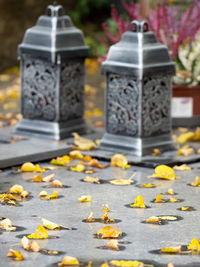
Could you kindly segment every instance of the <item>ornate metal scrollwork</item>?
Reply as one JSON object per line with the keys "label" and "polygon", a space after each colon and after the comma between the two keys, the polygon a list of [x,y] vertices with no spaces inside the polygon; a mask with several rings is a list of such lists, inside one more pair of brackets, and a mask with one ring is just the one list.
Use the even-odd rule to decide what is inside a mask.
{"label": "ornate metal scrollwork", "polygon": [[60,88],[60,119],[61,121],[65,121],[70,119],[73,118],[73,119],[82,117],[84,112],[84,66],[83,62],[78,61],[74,60],[71,60],[66,63],[63,63],[61,67]]}
{"label": "ornate metal scrollwork", "polygon": [[23,75],[22,94],[22,111],[24,118],[44,120],[50,121],[54,121],[56,118],[56,104],[57,106],[56,92],[55,88],[56,88],[58,78],[58,74],[57,67],[46,61],[41,60],[37,59],[24,59],[23,66],[24,71]]}
{"label": "ornate metal scrollwork", "polygon": [[139,127],[138,121],[139,115],[139,111],[138,107],[139,103],[139,81],[131,76],[125,75],[120,75],[109,73],[107,77],[108,88],[107,95],[107,133],[126,135],[131,136],[137,136]]}
{"label": "ornate metal scrollwork", "polygon": [[159,135],[160,134],[169,133],[170,125],[170,113],[171,93],[169,88],[171,87],[171,77],[167,76],[166,77],[160,76],[144,77],[143,81],[142,102],[142,135],[145,136]]}

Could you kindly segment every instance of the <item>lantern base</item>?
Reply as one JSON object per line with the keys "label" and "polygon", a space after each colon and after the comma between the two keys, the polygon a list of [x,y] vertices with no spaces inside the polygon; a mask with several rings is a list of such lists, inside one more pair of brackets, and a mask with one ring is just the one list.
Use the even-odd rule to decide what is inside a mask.
{"label": "lantern base", "polygon": [[160,150],[162,152],[171,150],[175,150],[176,148],[174,141],[172,139],[170,134],[141,138],[142,137],[132,137],[105,133],[101,141],[100,145],[100,149],[107,151],[117,152],[135,155],[136,156],[141,157],[145,155],[150,155],[152,154],[154,149],[156,148]]}
{"label": "lantern base", "polygon": [[77,132],[82,134],[87,132],[87,128],[85,123],[83,119],[79,118],[81,119],[73,119],[73,121],[63,122],[53,122],[38,120],[21,119],[14,131],[14,135],[27,136],[39,138],[43,138],[53,140],[59,140],[63,139],[67,137],[71,137],[73,132]]}

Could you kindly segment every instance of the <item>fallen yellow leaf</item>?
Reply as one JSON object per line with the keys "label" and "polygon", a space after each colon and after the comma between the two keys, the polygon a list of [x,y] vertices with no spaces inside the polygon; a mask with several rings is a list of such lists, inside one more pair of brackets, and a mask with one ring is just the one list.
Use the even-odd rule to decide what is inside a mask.
{"label": "fallen yellow leaf", "polygon": [[161,219],[159,217],[155,216],[150,216],[152,217],[148,217],[145,222],[149,223],[152,222],[160,223],[161,221]]}
{"label": "fallen yellow leaf", "polygon": [[43,224],[47,229],[54,230],[59,230],[60,229],[60,225],[59,225],[44,218],[41,218]]}
{"label": "fallen yellow leaf", "polygon": [[45,176],[42,180],[43,182],[47,182],[47,183],[51,181],[55,176],[54,172],[53,174],[51,174],[47,176]]}
{"label": "fallen yellow leaf", "polygon": [[38,182],[38,183],[42,182],[43,178],[42,180],[42,176],[38,175],[37,175],[33,177],[32,181],[34,182]]}
{"label": "fallen yellow leaf", "polygon": [[45,172],[45,169],[44,168],[40,168],[39,164],[34,165],[34,164],[30,162],[28,162],[24,163],[21,167],[21,171],[30,172]]}
{"label": "fallen yellow leaf", "polygon": [[123,154],[114,154],[111,158],[111,166],[116,167],[126,168],[130,167],[128,164],[128,162],[126,158]]}
{"label": "fallen yellow leaf", "polygon": [[173,197],[172,198],[171,196],[169,201],[172,202],[178,202],[179,200]]}
{"label": "fallen yellow leaf", "polygon": [[177,143],[182,144],[187,142],[193,139],[195,135],[193,132],[189,132],[181,134],[181,135],[176,139]]}
{"label": "fallen yellow leaf", "polygon": [[24,189],[22,188],[24,187],[18,184],[16,184],[14,185],[10,188],[8,192],[11,193],[17,194],[21,194],[22,193]]}
{"label": "fallen yellow leaf", "polygon": [[74,133],[72,134],[74,137],[74,142],[77,147],[78,150],[90,150],[96,148],[96,144],[92,141],[88,139],[81,137],[78,133]]}
{"label": "fallen yellow leaf", "polygon": [[80,203],[85,202],[91,202],[91,196],[89,195],[84,195],[82,196],[78,199]]}
{"label": "fallen yellow leaf", "polygon": [[101,219],[101,220],[106,222],[109,223],[113,222],[116,220],[112,219],[109,218],[107,213],[104,213],[104,214]]}
{"label": "fallen yellow leaf", "polygon": [[188,146],[190,145],[186,145],[184,146],[177,151],[177,154],[181,156],[188,156],[194,152],[194,149],[190,147]]}
{"label": "fallen yellow leaf", "polygon": [[135,198],[135,203],[130,205],[131,207],[140,208],[145,208],[146,206],[144,201],[142,195],[140,195]]}
{"label": "fallen yellow leaf", "polygon": [[174,170],[170,167],[166,165],[160,165],[155,168],[155,173],[151,176],[149,177],[163,178],[161,179],[171,180],[175,180],[176,178],[176,176]]}
{"label": "fallen yellow leaf", "polygon": [[140,184],[140,187],[148,188],[152,188],[154,185],[150,183],[146,184]]}
{"label": "fallen yellow leaf", "polygon": [[62,182],[59,180],[57,179],[53,181],[50,186],[53,187],[58,187],[62,188],[63,186]]}
{"label": "fallen yellow leaf", "polygon": [[95,178],[90,176],[86,176],[83,180],[83,181],[91,183],[100,184],[100,179],[99,178]]}
{"label": "fallen yellow leaf", "polygon": [[48,231],[41,225],[39,225],[36,230],[35,233],[33,233],[27,236],[28,238],[33,239],[44,239],[48,238]]}
{"label": "fallen yellow leaf", "polygon": [[0,228],[1,228],[7,231],[12,231],[16,230],[16,227],[13,227],[12,222],[9,218],[7,218],[5,219],[0,221]]}
{"label": "fallen yellow leaf", "polygon": [[109,206],[110,205],[106,204],[101,205],[103,206],[102,211],[105,212],[109,212],[110,210]]}
{"label": "fallen yellow leaf", "polygon": [[98,168],[102,168],[100,169],[105,168],[107,167],[107,164],[100,164],[97,159],[90,159],[92,160],[88,162],[87,165],[90,166]]}
{"label": "fallen yellow leaf", "polygon": [[75,166],[71,166],[70,169],[72,171],[83,172],[85,170],[85,166],[84,165],[79,163],[80,164],[78,164]]}
{"label": "fallen yellow leaf", "polygon": [[129,260],[111,260],[110,263],[112,265],[122,267],[144,267],[144,264],[142,262]]}
{"label": "fallen yellow leaf", "polygon": [[47,196],[47,192],[46,191],[42,191],[39,193],[39,197],[46,197]]}
{"label": "fallen yellow leaf", "polygon": [[196,182],[191,183],[192,186],[199,187],[200,185],[200,180],[199,176],[196,176],[195,181]]}
{"label": "fallen yellow leaf", "polygon": [[155,147],[153,154],[152,152],[152,156],[160,156],[161,154],[160,150],[156,148]]}
{"label": "fallen yellow leaf", "polygon": [[171,247],[163,248],[159,251],[166,253],[171,253],[175,254],[176,253],[180,253],[181,251],[181,246],[176,246],[178,247]]}
{"label": "fallen yellow leaf", "polygon": [[190,168],[187,164],[183,164],[179,166],[175,165],[173,168],[174,170],[185,171],[191,170],[191,166]]}
{"label": "fallen yellow leaf", "polygon": [[198,239],[196,238],[192,239],[192,240],[188,246],[187,248],[191,250],[194,250],[200,252],[200,244]]}
{"label": "fallen yellow leaf", "polygon": [[118,228],[111,226],[106,226],[102,228],[97,232],[97,235],[104,239],[105,238],[117,238],[121,236],[122,234],[122,232],[117,230],[119,229]]}
{"label": "fallen yellow leaf", "polygon": [[79,265],[79,262],[77,258],[69,256],[65,256],[62,261],[63,262],[58,263],[58,266],[73,265]]}
{"label": "fallen yellow leaf", "polygon": [[166,201],[162,200],[162,194],[158,194],[154,202],[157,203],[164,202]]}
{"label": "fallen yellow leaf", "polygon": [[58,194],[57,191],[55,191],[51,194],[53,195],[48,195],[44,197],[47,199],[54,199],[58,198]]}
{"label": "fallen yellow leaf", "polygon": [[57,157],[56,159],[52,159],[50,162],[50,164],[61,166],[67,166],[71,159],[70,158],[68,155],[65,155],[61,157]]}
{"label": "fallen yellow leaf", "polygon": [[83,159],[84,157],[80,151],[78,150],[73,150],[75,151],[71,151],[69,154],[70,158],[75,159]]}
{"label": "fallen yellow leaf", "polygon": [[41,250],[40,246],[38,244],[35,240],[31,241],[25,236],[21,239],[21,243],[24,249],[28,251],[30,251],[37,252]]}
{"label": "fallen yellow leaf", "polygon": [[7,257],[11,257],[14,259],[12,260],[19,261],[24,260],[24,257],[21,253],[21,252],[11,249],[10,249],[7,255]]}
{"label": "fallen yellow leaf", "polygon": [[128,179],[113,179],[115,180],[110,180],[109,183],[115,185],[129,185],[133,183],[135,181]]}
{"label": "fallen yellow leaf", "polygon": [[93,211],[91,211],[87,219],[86,218],[86,222],[92,222],[96,220],[94,219],[93,218]]}
{"label": "fallen yellow leaf", "polygon": [[119,240],[111,240],[107,243],[108,247],[109,247],[116,250],[119,250],[118,241]]}
{"label": "fallen yellow leaf", "polygon": [[169,188],[168,191],[169,196],[170,195],[174,195],[174,192],[172,188]]}

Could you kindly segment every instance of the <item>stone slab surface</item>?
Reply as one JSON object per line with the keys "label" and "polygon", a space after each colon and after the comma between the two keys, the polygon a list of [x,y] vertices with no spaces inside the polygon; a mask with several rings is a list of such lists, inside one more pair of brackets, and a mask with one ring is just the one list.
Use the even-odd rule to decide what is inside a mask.
{"label": "stone slab surface", "polygon": [[[42,183],[33,183],[28,180],[36,174],[32,173],[16,173],[12,170],[8,169],[0,173],[0,193],[5,192],[13,185],[17,183],[23,185],[24,189],[30,191],[32,198],[18,207],[8,206],[0,206],[0,216],[10,218],[14,225],[24,227],[19,232],[3,232],[0,236],[0,266],[33,267],[37,266],[44,267],[54,267],[66,255],[77,257],[82,262],[93,261],[92,266],[98,266],[106,260],[118,259],[119,260],[139,260],[144,261],[155,266],[167,266],[167,263],[171,262],[180,267],[185,266],[200,266],[200,255],[162,255],[152,254],[150,251],[170,246],[187,245],[194,238],[200,238],[199,223],[200,219],[199,204],[199,198],[200,188],[188,186],[187,184],[193,182],[196,175],[199,175],[199,171],[200,163],[189,165],[193,167],[192,171],[176,172],[181,178],[174,181],[158,180],[154,178],[149,179],[147,176],[152,174],[153,170],[148,168],[134,167],[124,170],[119,168],[111,167],[102,170],[96,169],[96,173],[91,176],[107,180],[115,178],[129,178],[136,170],[135,182],[137,183],[127,186],[117,186],[106,183],[102,184],[91,184],[79,181],[87,175],[83,173],[71,172],[65,167],[52,171],[48,171],[41,176],[45,176],[53,172],[56,174],[55,178],[61,180],[63,184],[70,187],[57,190],[61,197],[56,200],[52,200],[48,201],[39,199],[38,195],[40,191],[45,190],[50,194],[55,189],[49,188],[45,188],[46,184]],[[56,236],[59,238],[37,241],[44,249],[63,251],[62,255],[55,256],[45,255],[37,252],[33,253],[25,251],[21,248],[19,236],[26,235],[32,233],[41,222],[39,217],[43,217],[59,224],[76,228],[76,230],[69,231],[65,230],[57,231],[49,231],[50,235]],[[102,205],[108,203],[111,210],[108,217],[121,220],[122,221],[112,224],[120,229],[124,233],[123,238],[119,241],[127,241],[127,244],[123,244],[125,250],[115,251],[99,249],[97,247],[106,245],[108,240],[97,239],[93,236],[99,229],[106,225],[99,223],[93,223],[89,224],[81,221],[89,215],[92,209],[95,218],[100,218],[103,214]],[[165,225],[148,225],[140,222],[153,215],[177,215],[182,217],[183,219],[179,221],[170,222]],[[159,204],[151,203],[158,193],[165,193],[171,187],[177,194],[175,197],[184,201],[180,203],[163,203]],[[134,198],[142,193],[145,203],[151,208],[145,209],[131,209],[124,205],[134,202]],[[21,262],[14,262],[6,256],[10,248],[20,250],[26,258]],[[92,203],[79,203],[77,199],[82,195],[87,195],[91,195],[92,199]],[[194,207],[197,211],[183,212],[176,209],[184,205],[188,205]],[[137,185],[141,183],[150,183],[154,183],[159,186],[156,188],[139,188]],[[43,162],[42,167],[48,164]]]}

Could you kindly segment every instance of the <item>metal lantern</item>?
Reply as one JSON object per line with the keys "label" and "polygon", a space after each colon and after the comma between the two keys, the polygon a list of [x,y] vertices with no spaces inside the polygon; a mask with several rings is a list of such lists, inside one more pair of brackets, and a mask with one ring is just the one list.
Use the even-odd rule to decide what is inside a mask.
{"label": "metal lantern", "polygon": [[89,48],[85,45],[82,31],[73,26],[72,22],[69,16],[64,15],[63,7],[59,5],[48,5],[45,16],[40,16],[36,25],[26,31],[23,41],[19,46],[19,57],[21,61],[21,110],[23,117],[15,129],[15,134],[42,137],[58,140],[70,135],[72,131],[84,131],[85,125],[83,118],[84,108],[84,59],[89,55]]}
{"label": "metal lantern", "polygon": [[102,138],[100,148],[106,150],[129,153],[138,156],[142,156],[153,152],[154,147],[162,151],[167,150],[174,149],[174,145],[171,135],[171,94],[172,88],[171,79],[175,72],[175,68],[174,64],[170,59],[167,47],[157,41],[153,32],[148,32],[148,23],[144,21],[140,22],[134,20],[131,24],[131,31],[125,32],[120,42],[112,46],[109,50],[107,60],[103,63],[102,70],[106,75],[107,82],[106,105],[106,132]]}

